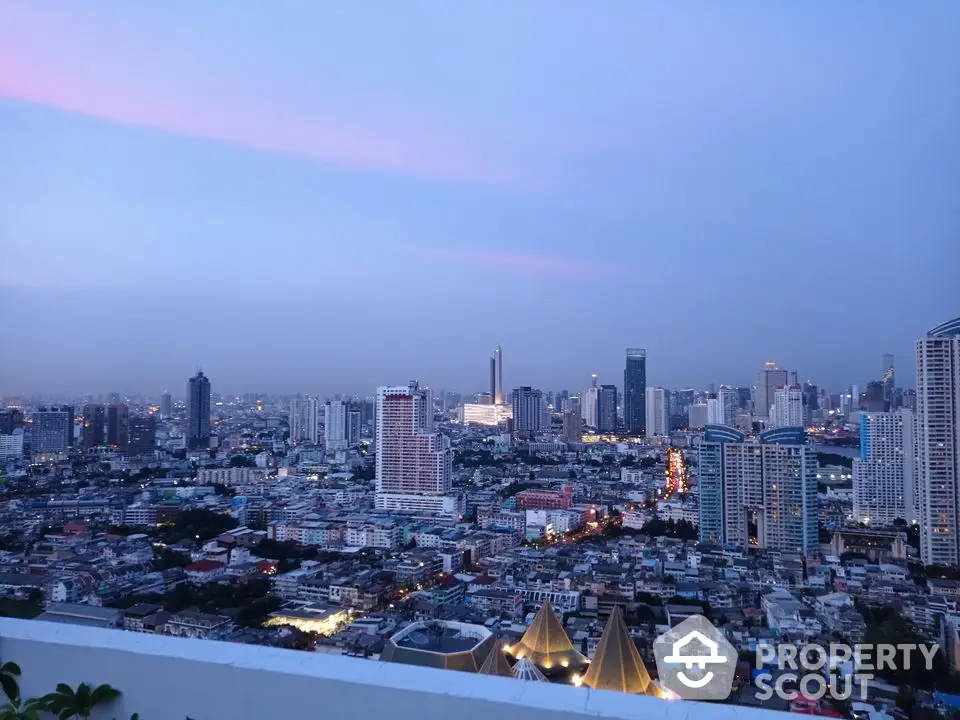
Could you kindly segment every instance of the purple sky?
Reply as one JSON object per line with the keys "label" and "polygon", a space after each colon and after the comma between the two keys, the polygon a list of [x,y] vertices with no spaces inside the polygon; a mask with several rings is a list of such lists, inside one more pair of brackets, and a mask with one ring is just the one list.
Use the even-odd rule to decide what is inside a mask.
{"label": "purple sky", "polygon": [[265,13],[262,2],[0,2],[0,339],[0,393],[179,390],[199,364],[223,391],[369,392],[374,385],[418,378],[438,388],[483,389],[490,349],[504,345],[506,384],[577,389],[596,371],[604,381],[621,383],[625,347],[647,347],[650,384],[750,383],[768,358],[830,388],[878,376],[881,352],[894,352],[903,384],[911,385],[913,341],[930,326],[960,313],[960,217],[960,5],[949,1],[921,3],[616,2],[496,0],[476,5],[408,1],[401,4],[299,3]]}

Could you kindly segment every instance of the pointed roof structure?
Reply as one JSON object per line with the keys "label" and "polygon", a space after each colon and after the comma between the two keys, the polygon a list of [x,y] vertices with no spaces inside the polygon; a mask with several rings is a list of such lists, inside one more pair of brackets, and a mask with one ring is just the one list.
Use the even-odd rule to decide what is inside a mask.
{"label": "pointed roof structure", "polygon": [[478,672],[480,674],[491,675],[505,677],[514,677],[513,673],[509,664],[503,651],[503,644],[499,642],[491,649]]}
{"label": "pointed roof structure", "polygon": [[541,682],[546,682],[548,678],[527,658],[522,658],[516,663],[512,669],[512,674],[516,679]]}
{"label": "pointed roof structure", "polygon": [[517,660],[528,659],[541,670],[577,669],[586,665],[588,661],[583,655],[575,650],[559,619],[548,601],[544,601],[532,623],[523,636],[509,651]]}
{"label": "pointed roof structure", "polygon": [[588,671],[583,678],[582,684],[594,689],[604,689],[636,694],[656,694],[657,689],[651,679],[647,669],[629,633],[619,606],[615,606],[601,637]]}

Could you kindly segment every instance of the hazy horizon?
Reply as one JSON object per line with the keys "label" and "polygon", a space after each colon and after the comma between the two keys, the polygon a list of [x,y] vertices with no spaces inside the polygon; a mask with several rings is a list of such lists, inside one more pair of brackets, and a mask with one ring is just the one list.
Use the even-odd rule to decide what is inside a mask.
{"label": "hazy horizon", "polygon": [[832,391],[880,377],[882,353],[894,353],[898,386],[914,387],[914,343],[926,330],[960,313],[956,268],[960,263],[960,83],[960,4],[842,6],[825,0],[793,5],[752,2],[550,3],[496,0],[479,9],[413,0],[394,12],[335,4],[305,4],[263,17],[261,4],[241,1],[209,7],[183,0],[137,4],[0,1],[0,366],[0,395],[175,392],[202,366],[216,391],[369,395],[376,386],[418,379],[432,387],[467,392],[486,388],[489,352],[503,345],[505,385],[580,390],[594,374],[621,386],[626,347],[647,348],[649,386],[751,385],[768,359]]}

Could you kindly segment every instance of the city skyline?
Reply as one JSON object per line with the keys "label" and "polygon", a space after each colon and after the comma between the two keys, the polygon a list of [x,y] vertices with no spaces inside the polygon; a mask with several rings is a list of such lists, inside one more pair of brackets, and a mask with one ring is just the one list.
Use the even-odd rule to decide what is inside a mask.
{"label": "city skyline", "polygon": [[[883,352],[897,356],[897,376],[910,378],[914,331],[955,313],[948,254],[959,231],[953,205],[960,154],[953,130],[960,122],[960,104],[951,73],[960,6],[874,7],[867,22],[859,9],[822,2],[796,7],[610,3],[603,14],[572,2],[552,9],[548,28],[530,5],[501,2],[477,11],[413,3],[399,18],[359,7],[291,9],[265,28],[258,5],[236,1],[227,12],[191,6],[188,23],[172,6],[0,3],[0,302],[18,311],[4,316],[4,339],[31,352],[4,358],[0,386],[12,393],[179,387],[185,369],[202,363],[221,388],[366,392],[380,383],[420,376],[436,387],[483,388],[483,358],[497,341],[508,349],[509,386],[575,387],[593,371],[609,382],[622,374],[623,347],[648,348],[650,384],[672,387],[746,381],[770,357],[829,388],[876,376]],[[493,54],[483,37],[500,38]]]}

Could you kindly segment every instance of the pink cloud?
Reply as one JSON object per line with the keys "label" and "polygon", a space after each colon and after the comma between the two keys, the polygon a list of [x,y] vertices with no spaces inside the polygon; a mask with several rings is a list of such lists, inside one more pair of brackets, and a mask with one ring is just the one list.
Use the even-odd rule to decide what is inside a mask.
{"label": "pink cloud", "polygon": [[571,277],[578,277],[590,272],[616,272],[616,268],[595,261],[552,254],[521,252],[505,250],[489,250],[459,246],[423,246],[418,249],[426,259],[431,261],[478,266],[526,276]]}
{"label": "pink cloud", "polygon": [[143,48],[102,24],[73,28],[70,18],[26,11],[24,6],[13,6],[12,22],[0,32],[0,97],[36,104],[94,118],[345,167],[470,184],[516,187],[536,186],[496,159],[480,138],[461,138],[437,130],[434,122],[381,107],[360,106],[347,92],[338,98],[317,83],[279,91],[268,73],[235,71],[205,65],[200,53],[193,68],[190,57],[178,56],[176,48]]}

